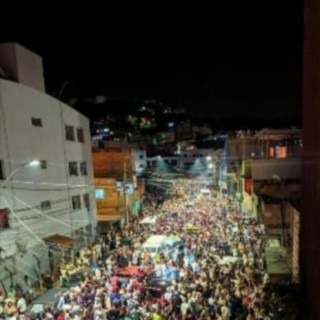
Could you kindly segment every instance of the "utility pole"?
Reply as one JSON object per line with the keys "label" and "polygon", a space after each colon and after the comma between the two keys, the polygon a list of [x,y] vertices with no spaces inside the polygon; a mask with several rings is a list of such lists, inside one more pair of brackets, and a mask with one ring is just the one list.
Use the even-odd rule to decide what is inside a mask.
{"label": "utility pole", "polygon": [[123,170],[124,170],[123,175],[123,187],[124,197],[125,215],[125,224],[128,225],[129,221],[128,211],[127,204],[127,195],[126,188],[127,172],[127,168],[125,155],[124,153],[124,157]]}

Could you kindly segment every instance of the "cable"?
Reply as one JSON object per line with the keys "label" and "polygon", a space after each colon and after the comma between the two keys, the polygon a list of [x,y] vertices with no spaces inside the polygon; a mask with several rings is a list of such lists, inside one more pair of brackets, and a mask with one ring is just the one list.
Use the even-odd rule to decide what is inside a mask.
{"label": "cable", "polygon": [[26,272],[23,269],[19,268],[17,264],[15,264],[9,260],[7,259],[6,261],[10,263],[13,267],[13,268],[17,269],[23,273],[26,274],[32,278],[36,281],[39,281],[39,278],[37,278],[30,274]]}
{"label": "cable", "polygon": [[68,227],[69,228],[73,229],[73,227],[72,226],[67,224],[60,220],[58,220],[47,215],[46,215],[39,211],[34,208],[31,207],[26,203],[17,197],[16,196],[14,197],[18,200],[17,201],[31,209],[33,211],[42,216],[43,216],[48,219],[54,222],[56,222]]}
{"label": "cable", "polygon": [[12,213],[21,224],[32,234],[35,238],[39,240],[39,242],[43,244],[46,247],[48,247],[45,242],[32,231],[24,222],[20,220],[20,218],[16,215],[12,209],[12,208],[8,203],[5,198],[4,201],[6,204],[10,209]]}
{"label": "cable", "polygon": [[[55,186],[59,187],[61,186],[65,186],[65,188],[61,188],[59,189],[64,190],[68,188],[72,189],[73,188],[77,189],[78,188],[83,188],[94,187],[94,184],[79,184],[81,185],[74,184],[56,183],[38,182],[30,181],[12,180],[10,181],[13,183],[18,183],[27,185],[31,185],[50,186]],[[52,190],[60,190],[57,188],[52,188]],[[40,190],[48,190],[47,188],[45,189],[37,189]],[[17,189],[18,188],[16,187],[13,188]],[[27,189],[30,190],[34,190],[32,189]],[[5,186],[2,188],[6,188]],[[17,187],[19,188],[23,188],[21,187]]]}
{"label": "cable", "polygon": [[[51,204],[60,204],[66,202],[70,203],[68,202],[71,200],[67,197],[63,197],[65,198],[56,199],[55,201],[51,201]],[[22,212],[27,211],[30,209],[22,208],[20,209],[16,209],[15,212]],[[33,207],[29,205],[31,209],[32,208],[36,208],[40,206],[38,205],[37,205]],[[51,214],[55,212],[52,209],[50,212]],[[92,200],[91,202],[90,200],[90,204],[94,203],[94,200]],[[82,196],[86,194],[87,194],[87,192],[83,194],[82,195]],[[60,210],[64,210],[66,209],[62,209]],[[46,211],[49,212],[49,211],[50,210]],[[58,212],[60,211],[55,211]],[[7,191],[9,191],[8,189]]]}

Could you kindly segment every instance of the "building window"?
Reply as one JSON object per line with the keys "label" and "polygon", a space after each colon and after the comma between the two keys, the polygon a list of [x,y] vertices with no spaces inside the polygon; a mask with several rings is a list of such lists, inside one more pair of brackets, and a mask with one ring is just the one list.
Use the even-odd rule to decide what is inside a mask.
{"label": "building window", "polygon": [[47,161],[46,160],[42,160],[41,159],[40,164],[41,169],[47,169]]}
{"label": "building window", "polygon": [[5,208],[6,209],[0,209],[0,231],[3,231],[1,230],[6,229],[10,227],[9,222],[9,210]]}
{"label": "building window", "polygon": [[105,190],[103,189],[95,189],[95,198],[98,199],[105,199]]}
{"label": "building window", "polygon": [[144,155],[140,155],[139,157],[142,161],[144,159]]}
{"label": "building window", "polygon": [[82,128],[77,128],[77,136],[78,142],[82,142],[83,144],[84,140],[84,132]]}
{"label": "building window", "polygon": [[189,168],[194,164],[192,162],[186,162],[185,161],[184,166],[187,170]]}
{"label": "building window", "polygon": [[84,204],[87,210],[90,210],[90,198],[88,193],[86,194],[84,194],[83,197]]}
{"label": "building window", "polygon": [[43,201],[40,203],[40,207],[42,211],[50,210],[51,208],[51,201],[47,200],[49,201]]}
{"label": "building window", "polygon": [[31,118],[31,122],[33,126],[40,127],[42,127],[42,119],[40,118]]}
{"label": "building window", "polygon": [[69,175],[71,176],[76,175],[74,176],[78,176],[78,169],[77,162],[69,162]]}
{"label": "building window", "polygon": [[71,202],[72,200],[72,206],[73,210],[80,210],[81,208],[81,200],[80,195],[76,195],[78,196],[72,196]]}
{"label": "building window", "polygon": [[80,165],[80,171],[82,176],[87,176],[87,163],[85,162],[81,162]]}
{"label": "building window", "polygon": [[4,167],[4,165],[3,160],[0,160],[0,180],[5,180]]}
{"label": "building window", "polygon": [[65,128],[66,140],[71,141],[75,141],[74,131],[74,127],[72,126],[66,125]]}

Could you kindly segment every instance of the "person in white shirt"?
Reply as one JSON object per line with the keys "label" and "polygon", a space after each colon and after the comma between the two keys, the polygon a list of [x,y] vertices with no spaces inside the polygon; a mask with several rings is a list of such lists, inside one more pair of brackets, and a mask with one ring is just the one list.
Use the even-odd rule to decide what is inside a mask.
{"label": "person in white shirt", "polygon": [[186,299],[185,298],[180,307],[180,308],[182,316],[182,319],[184,320],[187,314],[188,310],[190,310],[190,305]]}
{"label": "person in white shirt", "polygon": [[65,303],[64,295],[61,293],[60,292],[60,297],[57,305],[57,309],[60,311],[62,311],[64,307]]}
{"label": "person in white shirt", "polygon": [[27,304],[25,299],[22,295],[18,300],[17,304],[17,308],[18,308],[20,314],[22,314],[26,312],[27,308]]}
{"label": "person in white shirt", "polygon": [[99,282],[101,279],[101,270],[98,268],[96,268],[95,273],[96,278]]}
{"label": "person in white shirt", "polygon": [[229,311],[229,309],[225,303],[221,308],[221,312],[222,320],[229,320],[230,316]]}
{"label": "person in white shirt", "polygon": [[169,286],[169,288],[167,288],[167,291],[164,295],[164,299],[168,302],[170,303],[171,302],[172,294],[172,290]]}

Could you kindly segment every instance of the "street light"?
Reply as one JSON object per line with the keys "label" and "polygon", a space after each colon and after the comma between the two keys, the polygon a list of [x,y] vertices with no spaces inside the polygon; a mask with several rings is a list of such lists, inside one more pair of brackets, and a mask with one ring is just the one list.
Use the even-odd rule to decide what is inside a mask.
{"label": "street light", "polygon": [[211,162],[208,166],[209,169],[213,169],[213,164]]}
{"label": "street light", "polygon": [[206,159],[208,162],[212,160],[212,157],[211,156],[207,156]]}
{"label": "street light", "polygon": [[6,184],[14,175],[17,172],[21,169],[27,167],[36,167],[40,166],[41,162],[38,160],[34,159],[34,160],[29,161],[22,164],[15,168],[8,176],[3,182],[0,186],[0,188],[4,188]]}
{"label": "street light", "polygon": [[[38,160],[35,159],[24,163],[23,163],[15,168],[8,176],[0,185],[0,190],[1,192],[1,189],[5,188],[5,187],[7,183],[14,175],[17,172],[21,169],[27,167],[35,167],[40,166],[41,162]],[[0,199],[2,203],[2,193],[0,192]],[[40,278],[40,286],[42,289],[42,281]],[[21,221],[19,217],[18,220],[21,224]],[[30,231],[29,227],[28,230]]]}

